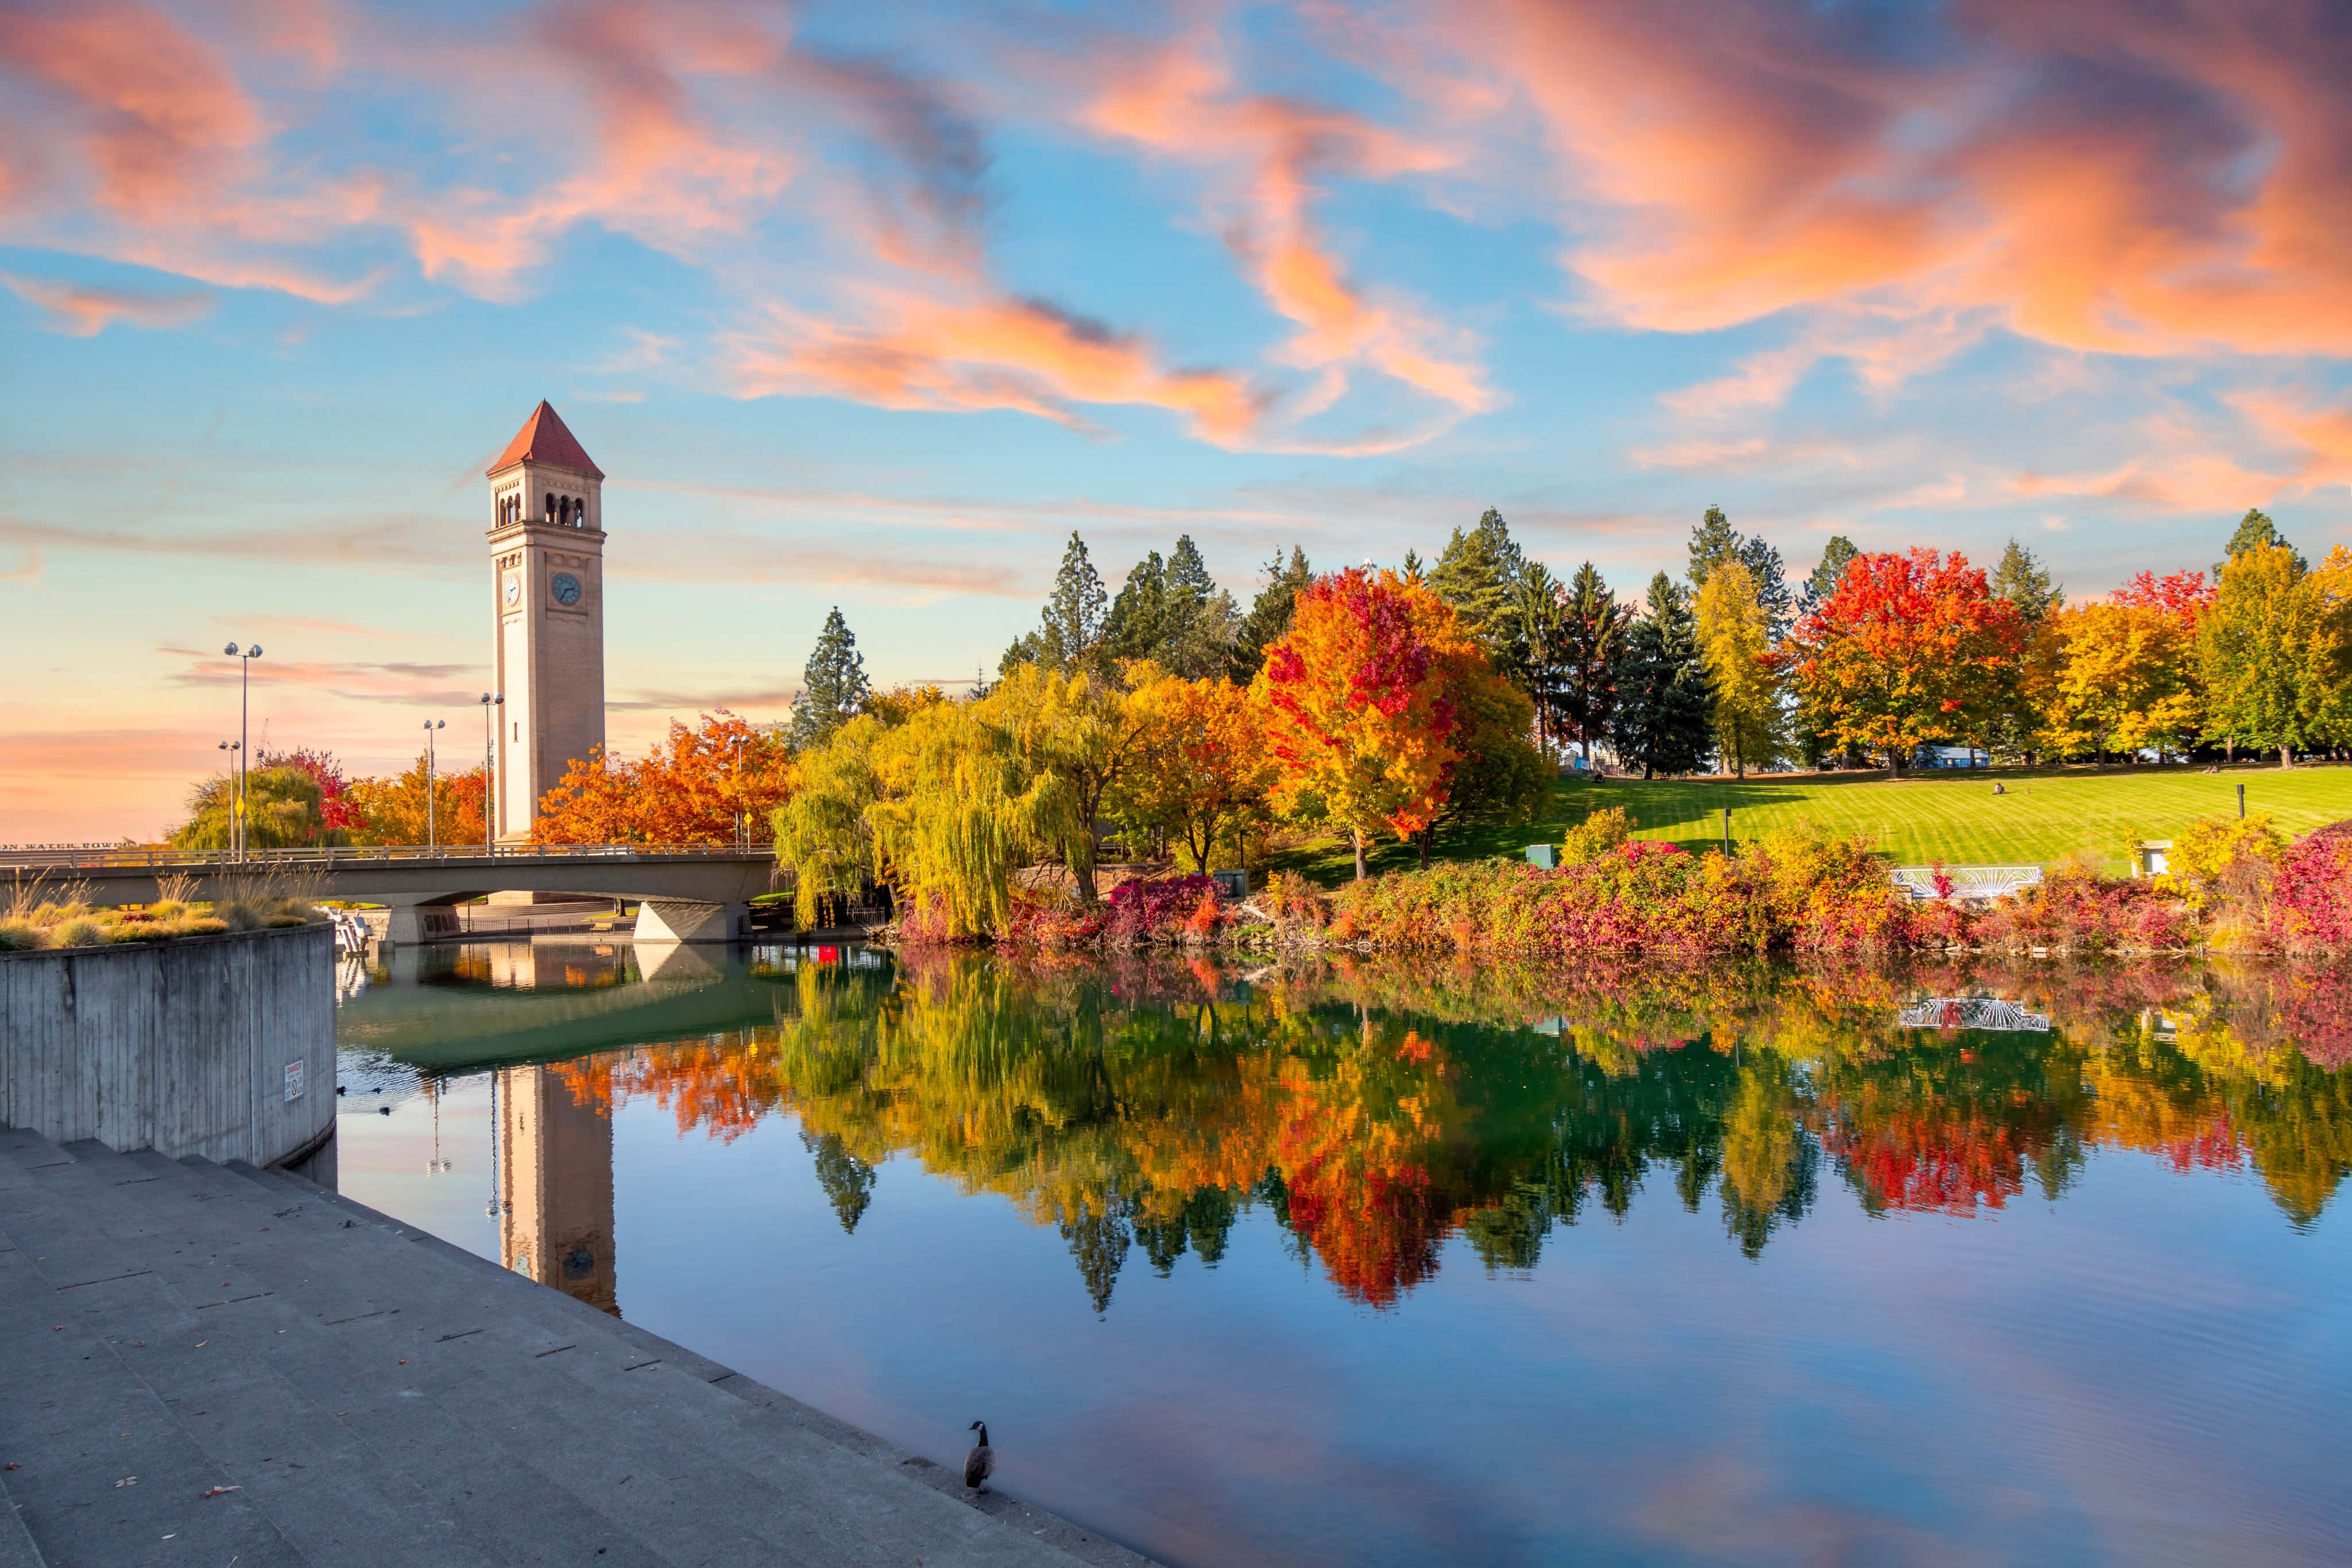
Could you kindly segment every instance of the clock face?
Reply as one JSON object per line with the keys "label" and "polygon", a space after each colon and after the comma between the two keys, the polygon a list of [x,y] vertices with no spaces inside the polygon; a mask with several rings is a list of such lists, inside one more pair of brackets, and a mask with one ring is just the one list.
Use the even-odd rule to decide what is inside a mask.
{"label": "clock face", "polygon": [[522,586],[520,575],[510,573],[505,576],[503,586],[503,599],[506,605],[510,608],[519,605]]}
{"label": "clock face", "polygon": [[576,577],[569,573],[557,573],[551,580],[551,588],[555,600],[562,605],[571,606],[578,602],[582,595],[582,584]]}

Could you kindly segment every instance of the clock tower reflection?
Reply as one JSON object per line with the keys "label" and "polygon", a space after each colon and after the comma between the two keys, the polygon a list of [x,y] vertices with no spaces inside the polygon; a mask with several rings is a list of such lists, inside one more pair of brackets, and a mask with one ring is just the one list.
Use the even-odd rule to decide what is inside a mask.
{"label": "clock tower reflection", "polygon": [[498,1071],[499,1183],[505,1198],[499,1214],[501,1262],[518,1272],[618,1317],[614,1237],[613,1129],[610,1118],[597,1105],[578,1103],[570,1086],[553,1068],[531,1065]]}

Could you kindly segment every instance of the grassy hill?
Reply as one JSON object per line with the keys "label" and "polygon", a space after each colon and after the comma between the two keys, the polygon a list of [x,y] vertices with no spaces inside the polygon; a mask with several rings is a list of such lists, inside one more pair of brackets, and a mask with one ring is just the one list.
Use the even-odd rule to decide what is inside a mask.
{"label": "grassy hill", "polygon": [[[1879,774],[1767,776],[1746,780],[1612,780],[1559,784],[1546,820],[1529,827],[1479,831],[1440,843],[1445,859],[1519,853],[1526,844],[1556,840],[1589,810],[1621,805],[1633,817],[1636,837],[1674,842],[1696,851],[1720,842],[1722,808],[1731,807],[1734,841],[1747,841],[1803,820],[1839,834],[1865,833],[1900,863],[1996,864],[2048,863],[2079,852],[2120,873],[2132,840],[2172,837],[2200,816],[2234,814],[2236,784],[2245,784],[2249,812],[2267,811],[2290,834],[2352,816],[2352,766],[2305,765],[2290,770],[2248,764],[2209,775],[2195,768],[1989,769],[1921,774],[1891,783]],[[1313,842],[1276,857],[1276,865],[1305,869],[1319,880],[1335,881],[1353,872],[1347,848],[1336,840]],[[1416,863],[1411,851],[1389,844],[1375,858],[1381,870]]]}

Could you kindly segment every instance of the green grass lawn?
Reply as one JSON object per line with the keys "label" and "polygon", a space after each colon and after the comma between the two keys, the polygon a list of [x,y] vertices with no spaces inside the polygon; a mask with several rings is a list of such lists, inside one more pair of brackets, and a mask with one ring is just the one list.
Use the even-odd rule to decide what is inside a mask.
{"label": "green grass lawn", "polygon": [[[1635,822],[1635,836],[1699,850],[1720,842],[1722,808],[1730,807],[1735,842],[1807,820],[1835,834],[1864,834],[1902,864],[2045,864],[2079,852],[2120,873],[2132,840],[2170,838],[2200,816],[2234,814],[2236,784],[2246,785],[2248,812],[2267,812],[2290,835],[2352,816],[2352,766],[2306,765],[2285,770],[2249,764],[2206,775],[2197,768],[2009,768],[1918,774],[1890,783],[1880,773],[1759,778],[1741,782],[1717,780],[1563,782],[1544,821],[1525,827],[1476,831],[1440,841],[1439,854],[1450,860],[1520,853],[1528,843],[1556,841],[1589,810],[1622,805]],[[1332,838],[1275,855],[1276,869],[1301,869],[1327,883],[1353,873],[1345,844]],[[1389,843],[1373,857],[1376,869],[1416,864],[1411,850]]]}

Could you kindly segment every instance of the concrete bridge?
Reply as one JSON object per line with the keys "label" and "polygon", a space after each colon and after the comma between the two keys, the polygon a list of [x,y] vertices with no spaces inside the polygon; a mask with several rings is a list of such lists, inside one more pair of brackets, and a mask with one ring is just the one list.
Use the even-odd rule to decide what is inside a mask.
{"label": "concrete bridge", "polygon": [[247,896],[291,896],[383,905],[391,912],[387,940],[402,945],[459,933],[456,905],[493,893],[532,892],[634,899],[640,904],[635,941],[724,942],[749,936],[750,899],[793,884],[768,848],[701,845],[522,845],[368,846],[249,852],[240,859],[225,852],[131,848],[0,849],[0,890],[40,879],[47,888],[68,887],[96,904],[147,904],[169,895],[205,901]]}

